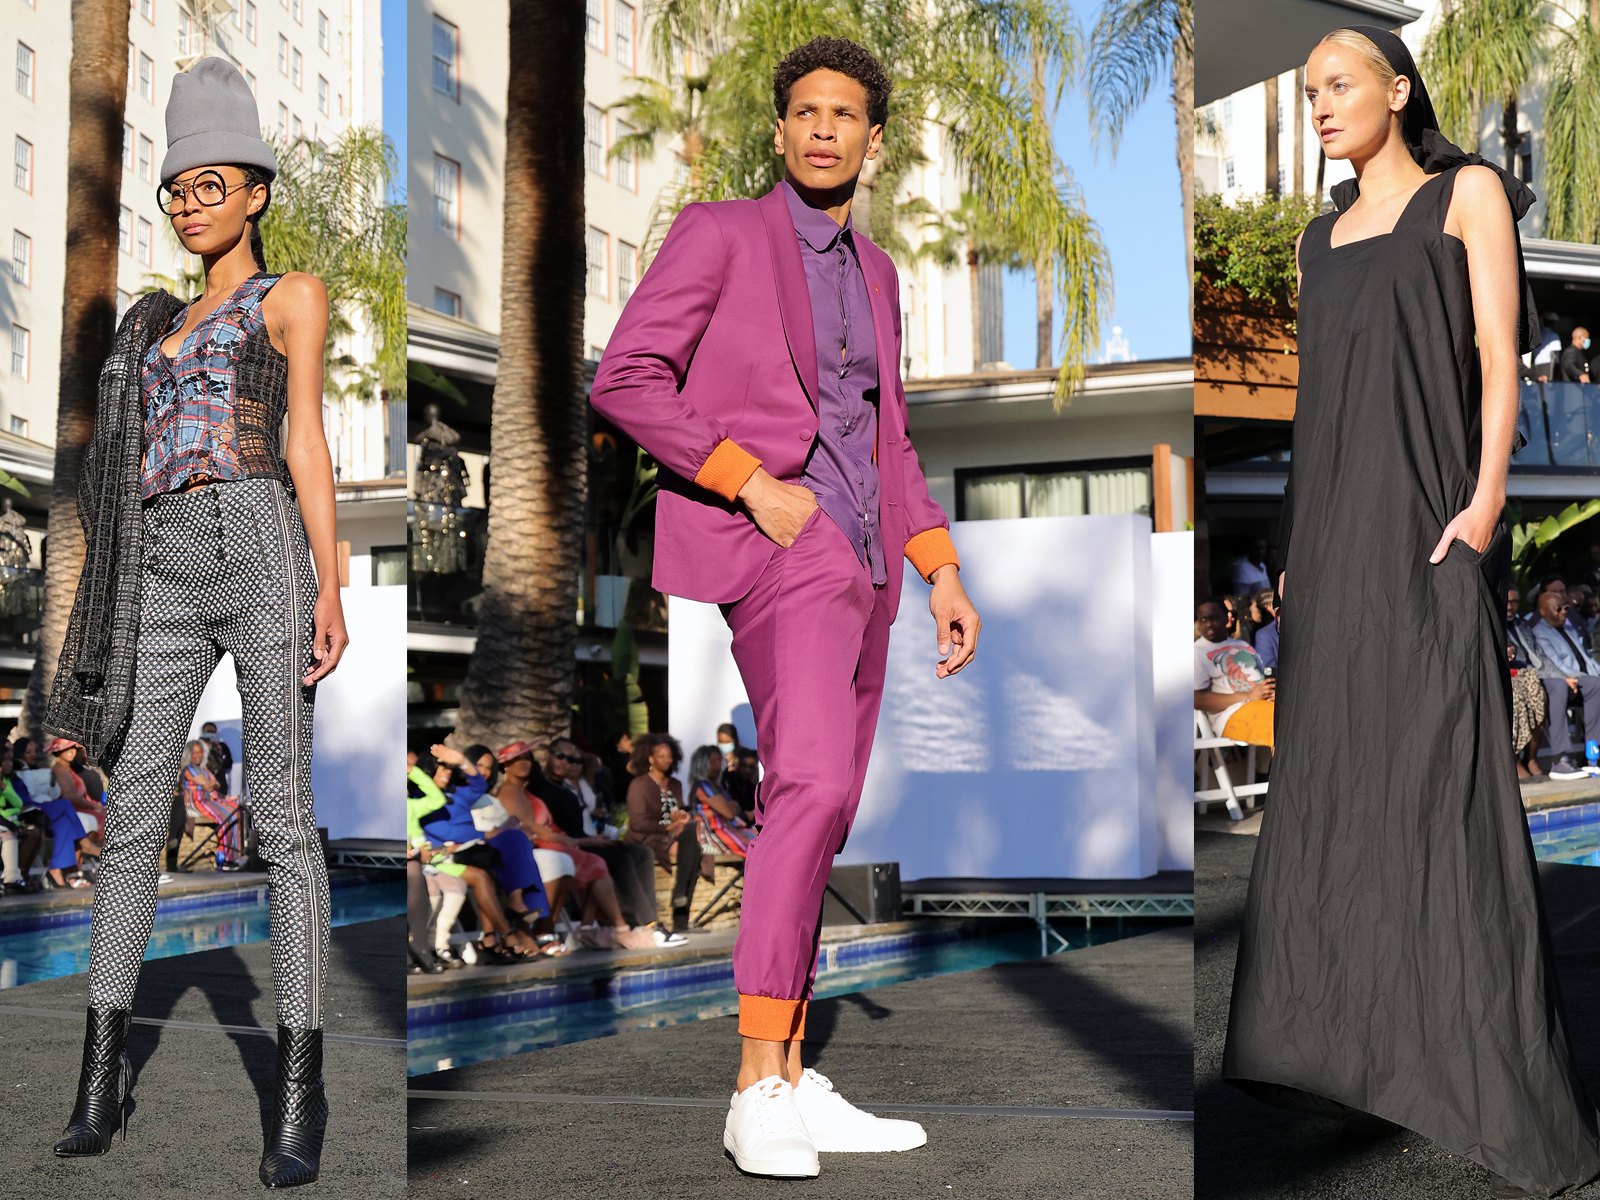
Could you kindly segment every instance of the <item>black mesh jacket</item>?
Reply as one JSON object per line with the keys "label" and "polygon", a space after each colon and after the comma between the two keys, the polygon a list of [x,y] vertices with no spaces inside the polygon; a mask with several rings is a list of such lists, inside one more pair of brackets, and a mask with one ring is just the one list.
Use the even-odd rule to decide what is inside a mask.
{"label": "black mesh jacket", "polygon": [[142,536],[143,526],[141,492],[144,413],[141,386],[142,362],[150,346],[184,305],[164,290],[141,297],[125,314],[100,375],[94,433],[84,458],[76,502],[86,541],[85,560],[43,723],[45,733],[81,742],[91,762],[112,768],[131,712],[140,606]]}

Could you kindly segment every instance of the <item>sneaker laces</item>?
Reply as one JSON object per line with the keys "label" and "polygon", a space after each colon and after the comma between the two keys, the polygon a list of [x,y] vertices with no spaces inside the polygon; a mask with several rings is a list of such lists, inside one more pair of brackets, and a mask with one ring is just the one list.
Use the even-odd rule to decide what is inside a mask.
{"label": "sneaker laces", "polygon": [[774,1076],[755,1084],[757,1119],[765,1133],[785,1135],[799,1135],[809,1140],[809,1136],[793,1103],[782,1103],[782,1091],[786,1084],[780,1077]]}

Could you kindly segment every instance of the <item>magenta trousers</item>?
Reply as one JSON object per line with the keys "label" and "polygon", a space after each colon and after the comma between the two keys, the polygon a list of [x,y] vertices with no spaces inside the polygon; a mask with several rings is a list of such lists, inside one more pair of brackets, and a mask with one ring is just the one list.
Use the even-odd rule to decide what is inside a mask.
{"label": "magenta trousers", "polygon": [[789,548],[777,550],[749,594],[722,609],[733,634],[732,651],[753,709],[764,772],[756,803],[757,836],[746,863],[740,922],[733,958],[742,1035],[780,1042],[803,1036],[805,1004],[813,982],[823,897],[834,856],[842,850],[860,798],[881,700],[891,619],[886,591],[872,586],[869,574],[838,526],[818,507]]}

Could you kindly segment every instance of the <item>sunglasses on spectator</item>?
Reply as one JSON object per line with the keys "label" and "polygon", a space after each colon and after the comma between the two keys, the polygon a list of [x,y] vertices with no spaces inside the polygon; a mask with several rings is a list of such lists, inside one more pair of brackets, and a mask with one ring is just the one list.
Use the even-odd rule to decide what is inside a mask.
{"label": "sunglasses on spectator", "polygon": [[583,759],[579,756],[564,754],[553,754],[552,757],[560,761],[566,762],[570,764],[581,764]]}

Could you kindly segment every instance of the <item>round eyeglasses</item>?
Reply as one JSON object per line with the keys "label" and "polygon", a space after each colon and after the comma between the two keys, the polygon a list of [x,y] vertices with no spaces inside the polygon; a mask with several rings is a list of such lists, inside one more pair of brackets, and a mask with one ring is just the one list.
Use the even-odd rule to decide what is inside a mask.
{"label": "round eyeglasses", "polygon": [[157,190],[158,202],[163,210],[170,215],[182,212],[191,193],[199,204],[206,207],[213,207],[221,205],[228,195],[250,185],[248,181],[229,186],[218,172],[206,171],[186,183],[162,183]]}

